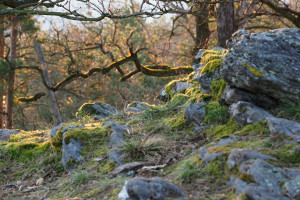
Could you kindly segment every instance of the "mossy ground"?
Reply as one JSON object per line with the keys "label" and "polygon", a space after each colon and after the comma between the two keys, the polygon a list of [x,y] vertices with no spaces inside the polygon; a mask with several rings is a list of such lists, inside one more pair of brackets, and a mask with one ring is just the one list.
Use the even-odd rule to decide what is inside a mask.
{"label": "mossy ground", "polygon": [[[159,164],[167,163],[163,170],[157,170],[138,172],[138,176],[159,176],[173,183],[187,191],[192,199],[232,199],[232,190],[226,184],[232,171],[226,170],[226,155],[234,148],[243,148],[254,149],[277,158],[272,164],[292,168],[300,168],[300,155],[295,150],[297,144],[283,142],[288,138],[271,136],[265,121],[242,127],[238,126],[229,116],[227,107],[220,105],[217,100],[224,83],[220,80],[216,80],[213,95],[201,93],[197,84],[183,92],[178,94],[174,94],[168,103],[154,106],[142,113],[128,115],[123,113],[116,114],[100,121],[93,121],[89,117],[77,124],[84,124],[85,128],[76,128],[65,133],[66,143],[72,138],[81,141],[85,147],[81,154],[86,158],[67,172],[61,165],[61,154],[62,134],[55,137],[51,140],[48,131],[23,132],[19,134],[11,136],[9,140],[0,142],[0,178],[1,190],[0,199],[38,199],[45,196],[51,199],[66,199],[70,197],[81,199],[116,199],[123,185],[125,180],[132,177],[122,175],[112,176],[111,171],[117,166],[113,163],[108,161],[108,152],[110,148],[107,141],[111,132],[110,127],[102,127],[102,123],[109,120],[126,125],[131,127],[125,143],[121,148],[125,161],[148,161]],[[206,116],[204,120],[207,126],[197,133],[193,132],[195,126],[186,124],[184,116],[184,110],[189,103],[195,103],[206,100]],[[239,137],[238,141],[223,147],[209,148],[210,152],[226,152],[224,156],[206,165],[199,160],[198,149],[205,144],[208,148],[212,142],[217,143],[220,139],[232,136]],[[35,182],[43,176],[46,182],[41,186],[35,186]],[[15,187],[4,187],[11,183],[17,184],[18,180],[20,184]],[[251,181],[251,177],[240,175],[243,180]],[[99,161],[95,161],[95,158],[103,158]],[[35,188],[28,192],[23,191],[32,188]],[[21,184],[24,189],[19,191]]]}

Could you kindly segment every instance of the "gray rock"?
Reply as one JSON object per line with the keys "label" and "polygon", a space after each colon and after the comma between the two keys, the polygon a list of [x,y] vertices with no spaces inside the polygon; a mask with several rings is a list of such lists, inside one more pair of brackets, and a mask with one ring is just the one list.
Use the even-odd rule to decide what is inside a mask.
{"label": "gray rock", "polygon": [[160,92],[160,93],[156,98],[163,102],[166,102],[170,100],[166,93],[165,89],[165,85]]}
{"label": "gray rock", "polygon": [[175,88],[175,92],[177,93],[187,90],[189,88],[193,87],[194,84],[180,81],[176,81],[178,82],[175,82],[174,86]]}
{"label": "gray rock", "polygon": [[229,177],[232,179],[234,179],[233,181],[231,180],[233,182],[232,185],[235,189],[235,193],[237,197],[238,195],[242,194],[246,194],[247,197],[252,199],[253,200],[273,200],[271,199],[280,200],[289,200],[289,198],[283,196],[283,195],[276,193],[273,192],[262,186],[252,183],[247,183],[234,176]]}
{"label": "gray rock", "polygon": [[119,166],[123,165],[124,163],[123,164],[123,159],[121,154],[119,150],[115,149],[114,149],[110,151],[109,154],[109,161],[114,162]]}
{"label": "gray rock", "polygon": [[102,123],[102,126],[110,126],[111,130],[114,132],[116,132],[127,133],[130,128],[130,127],[123,125],[112,121],[109,121]]}
{"label": "gray rock", "polygon": [[251,103],[247,102],[239,101],[239,102],[232,104],[229,108],[230,116],[232,117],[234,121],[238,123],[239,125],[244,126],[248,124],[252,124],[256,122],[265,121],[268,117],[272,117],[272,115],[268,112],[258,107]]}
{"label": "gray rock", "polygon": [[195,104],[194,103],[190,103],[186,108],[184,114],[184,116],[188,124],[191,124],[198,125],[202,124],[202,122],[205,116],[205,109],[204,105],[206,105],[206,103],[202,102]]}
{"label": "gray rock", "polygon": [[110,129],[113,131],[111,135],[110,136],[109,144],[113,147],[120,147],[123,143],[125,139],[123,133],[127,133],[129,129],[129,127],[116,123],[112,121],[108,121],[103,123],[102,126],[110,126]]}
{"label": "gray rock", "polygon": [[62,163],[65,168],[67,168],[69,167],[69,163],[68,162],[72,159],[76,160],[74,161],[79,161],[83,159],[83,156],[80,154],[83,148],[83,146],[81,146],[80,141],[77,141],[72,138],[71,138],[69,143],[67,145],[63,136],[62,156]]}
{"label": "gray rock", "polygon": [[208,93],[212,92],[211,91],[211,84],[214,79],[219,79],[220,77],[219,71],[217,71],[207,74],[209,73],[205,73],[201,74],[198,72],[201,70],[197,70],[199,71],[194,75],[194,80],[195,80],[200,83],[201,88]]}
{"label": "gray rock", "polygon": [[[193,87],[194,84],[180,81],[178,81],[173,84],[173,88],[172,88],[174,92],[174,94],[182,92],[188,89],[189,88]],[[170,100],[170,98],[167,94],[165,90],[165,87],[167,86],[164,86],[160,93],[160,94],[156,97],[160,100],[164,102],[166,102]]]}
{"label": "gray rock", "polygon": [[51,130],[50,134],[51,138],[52,138],[56,135],[58,131],[64,124],[65,123],[60,123],[60,124]]}
{"label": "gray rock", "polygon": [[117,109],[110,105],[102,102],[98,102],[94,103],[87,103],[82,105],[77,112],[76,115],[77,118],[80,119],[83,117],[88,116],[96,116],[96,119],[101,119],[108,116],[116,113],[117,111]]}
{"label": "gray rock", "polygon": [[220,72],[222,78],[231,86],[255,93],[260,93],[265,94],[281,102],[299,102],[300,100],[300,29],[290,29],[284,28],[262,33],[252,33],[247,36],[241,37],[224,59]]}
{"label": "gray rock", "polygon": [[147,104],[143,102],[138,101],[135,101],[128,103],[125,109],[125,112],[130,112],[137,113],[142,112],[146,110],[149,110],[150,108],[151,107]]}
{"label": "gray rock", "polygon": [[209,152],[205,153],[205,154],[202,160],[203,160],[203,163],[206,164],[210,163],[210,162],[222,157],[224,157],[222,156],[226,153],[223,151],[219,151],[221,152],[217,152],[207,153]]}
{"label": "gray rock", "polygon": [[269,128],[270,133],[273,135],[281,135],[288,136],[294,138],[294,140],[299,141],[300,141],[300,123],[293,121],[281,118],[270,117],[268,118],[267,119],[267,124]]}
{"label": "gray rock", "polygon": [[227,166],[229,170],[233,168],[237,165],[245,161],[252,159],[275,159],[274,157],[262,154],[259,152],[255,150],[241,149],[234,148],[236,149],[232,149],[228,157],[227,162]]}
{"label": "gray rock", "polygon": [[202,55],[204,51],[203,49],[199,49],[199,50],[196,56],[195,57],[195,61],[198,62],[196,61],[200,62]]}
{"label": "gray rock", "polygon": [[287,193],[289,197],[293,198],[298,199],[300,198],[300,173],[298,172],[297,172],[292,176],[290,176],[291,179],[285,182],[283,186],[284,193]]}
{"label": "gray rock", "polygon": [[222,138],[222,140],[221,138],[217,144],[212,143],[214,144],[211,146],[211,148],[216,147],[226,146],[230,144],[231,143],[235,142],[236,140],[233,138]]}
{"label": "gray rock", "polygon": [[271,191],[276,194],[280,195],[281,194],[281,190],[280,183],[283,181],[287,180],[287,175],[285,171],[268,163],[263,160],[259,159],[255,159],[241,164],[238,169],[240,173],[249,175],[253,178],[256,183],[263,187],[267,190]]}
{"label": "gray rock", "polygon": [[135,178],[131,179],[128,181],[126,181],[124,186],[118,197],[119,200],[151,200],[149,199],[156,200],[162,200],[166,198],[166,197],[177,198],[182,196],[186,196],[186,193],[184,191],[169,183],[160,178],[155,177],[151,179],[141,178]]}
{"label": "gray rock", "polygon": [[125,138],[121,132],[113,132],[110,136],[109,144],[113,147],[120,147],[124,142]]}
{"label": "gray rock", "polygon": [[9,135],[16,134],[20,133],[20,131],[12,130],[4,129],[0,129],[0,141],[2,141],[6,140],[11,136]]}
{"label": "gray rock", "polygon": [[250,198],[252,200],[290,200],[290,199],[280,194],[275,193],[269,190],[264,187],[260,186],[248,186],[247,188],[246,186],[245,192],[248,198]]}
{"label": "gray rock", "polygon": [[201,159],[202,160],[207,152],[208,152],[208,148],[204,147],[201,147],[199,150],[199,159]]}
{"label": "gray rock", "polygon": [[218,101],[222,104],[228,105],[228,106],[239,101],[243,101],[250,102],[260,107],[268,109],[276,106],[277,105],[277,101],[274,99],[264,94],[256,93],[254,93],[236,88],[229,85],[226,85],[226,86],[223,92],[222,93],[221,97]]}

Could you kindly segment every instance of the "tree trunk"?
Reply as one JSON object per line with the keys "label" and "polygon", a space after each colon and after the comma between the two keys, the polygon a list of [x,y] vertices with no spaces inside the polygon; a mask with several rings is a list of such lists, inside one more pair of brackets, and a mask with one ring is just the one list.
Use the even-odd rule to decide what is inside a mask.
{"label": "tree trunk", "polygon": [[[34,39],[34,43],[35,51],[36,51],[39,62],[44,66],[42,76],[43,76],[46,83],[49,87],[53,87],[52,86],[47,65],[45,61],[44,54],[42,50],[41,45],[35,40]],[[48,93],[48,98],[52,107],[54,122],[55,120],[56,125],[58,125],[63,122],[62,121],[62,120],[59,107],[57,101],[54,91],[47,88],[47,86],[46,85],[47,95]]]}
{"label": "tree trunk", "polygon": [[10,62],[10,68],[7,82],[6,109],[6,114],[7,112],[6,119],[6,128],[8,129],[12,129],[13,127],[13,112],[14,92],[15,72],[15,63],[17,56],[16,49],[17,51],[17,42],[18,28],[17,24],[18,22],[18,17],[16,16],[11,16],[11,29],[10,48],[10,56],[9,54]]}
{"label": "tree trunk", "polygon": [[[4,78],[2,77],[0,77],[0,129],[4,128],[4,107],[3,103],[4,89]],[[4,38],[4,18],[2,15],[0,18],[0,59],[3,59],[4,57],[4,45],[5,47]]]}
{"label": "tree trunk", "polygon": [[218,39],[218,46],[225,48],[226,48],[226,40],[230,39],[232,35],[234,32],[234,4],[232,0],[225,0],[222,2],[217,4],[217,18],[218,23],[217,27]]}
{"label": "tree trunk", "polygon": [[208,21],[209,16],[208,13],[208,4],[202,1],[198,1],[196,7],[196,8],[198,12],[195,16],[196,22],[196,43],[194,47],[193,52],[196,55],[199,50],[200,49],[204,49],[208,47],[208,42],[210,34],[209,26]]}

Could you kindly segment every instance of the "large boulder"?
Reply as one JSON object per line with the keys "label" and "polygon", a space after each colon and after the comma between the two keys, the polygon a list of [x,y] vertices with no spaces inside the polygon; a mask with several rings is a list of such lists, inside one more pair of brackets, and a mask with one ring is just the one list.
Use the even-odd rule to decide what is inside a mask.
{"label": "large boulder", "polygon": [[262,33],[254,33],[243,35],[228,53],[223,62],[220,73],[222,78],[232,86],[255,93],[260,93],[265,94],[281,102],[300,102],[300,29],[289,29],[278,29]]}
{"label": "large boulder", "polygon": [[94,103],[86,103],[81,106],[78,110],[76,114],[76,116],[79,120],[80,119],[86,116],[94,116],[96,120],[101,119],[108,116],[116,113],[117,111],[118,110],[114,107],[108,104],[106,104],[102,102],[98,102]]}
{"label": "large boulder", "polygon": [[20,133],[20,131],[14,130],[0,129],[0,141],[6,140],[11,136],[9,135],[16,134]]}
{"label": "large boulder", "polygon": [[184,116],[188,124],[192,124],[197,126],[202,124],[205,116],[205,107],[206,103],[204,102],[199,102],[201,103],[193,104],[195,103],[190,103],[186,108],[184,114]]}

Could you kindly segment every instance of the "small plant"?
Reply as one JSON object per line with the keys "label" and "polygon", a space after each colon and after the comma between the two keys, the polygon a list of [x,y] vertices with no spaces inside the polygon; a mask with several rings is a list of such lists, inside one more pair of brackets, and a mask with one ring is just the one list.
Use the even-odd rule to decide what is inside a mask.
{"label": "small plant", "polygon": [[122,150],[125,154],[125,158],[132,161],[141,160],[151,160],[151,158],[156,158],[160,155],[165,154],[167,151],[172,149],[172,144],[166,140],[162,137],[156,136],[154,136],[149,138],[145,141],[138,139],[133,139],[123,144],[122,149]]}
{"label": "small plant", "polygon": [[225,106],[220,105],[217,101],[214,101],[206,105],[206,114],[204,119],[205,123],[210,124],[226,124],[229,118],[229,115],[228,108]]}
{"label": "small plant", "polygon": [[89,180],[91,176],[87,171],[78,171],[77,173],[76,171],[72,177],[72,181],[74,185],[79,185],[86,184]]}

